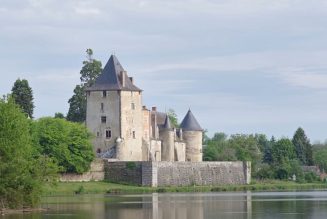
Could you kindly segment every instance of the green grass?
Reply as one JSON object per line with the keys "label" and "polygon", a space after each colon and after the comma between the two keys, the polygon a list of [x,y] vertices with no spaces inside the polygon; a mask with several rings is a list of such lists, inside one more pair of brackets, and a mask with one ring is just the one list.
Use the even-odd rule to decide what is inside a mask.
{"label": "green grass", "polygon": [[174,187],[158,187],[158,188],[127,185],[118,184],[106,182],[60,182],[55,185],[45,185],[45,196],[75,195],[76,194],[126,194],[151,193],[156,192],[160,193],[165,192],[210,192],[233,191],[278,191],[301,190],[323,189],[327,189],[327,183],[323,183],[319,182],[315,183],[304,183],[302,184],[293,182],[285,181],[269,180],[271,181],[265,181],[255,182],[249,185],[232,185],[210,186],[196,186]]}

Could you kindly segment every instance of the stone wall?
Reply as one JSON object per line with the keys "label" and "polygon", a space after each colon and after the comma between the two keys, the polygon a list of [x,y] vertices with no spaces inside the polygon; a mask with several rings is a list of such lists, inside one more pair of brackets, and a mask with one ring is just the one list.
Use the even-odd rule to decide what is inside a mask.
{"label": "stone wall", "polygon": [[90,170],[87,172],[83,174],[75,174],[71,173],[65,174],[61,174],[59,181],[64,182],[73,182],[92,181],[100,181],[104,180],[105,171],[104,170],[104,165],[105,161],[101,159],[95,159],[91,164]]}
{"label": "stone wall", "polygon": [[105,179],[112,182],[119,182],[149,186],[178,186],[201,185],[244,184],[249,184],[251,177],[251,162],[148,162],[142,161],[144,162],[106,162],[105,167]]}

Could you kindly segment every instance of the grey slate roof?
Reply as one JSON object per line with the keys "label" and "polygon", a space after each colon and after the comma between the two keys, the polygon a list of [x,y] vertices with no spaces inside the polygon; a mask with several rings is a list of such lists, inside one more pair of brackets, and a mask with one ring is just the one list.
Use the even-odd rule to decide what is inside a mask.
{"label": "grey slate roof", "polygon": [[170,120],[168,115],[166,115],[165,124],[164,122],[163,128],[166,129],[171,129],[171,125]]}
{"label": "grey slate roof", "polygon": [[[99,76],[96,80],[94,85],[90,87],[89,87],[85,90],[92,91],[116,90],[137,91],[142,91],[142,90],[134,85],[124,70],[124,69],[116,57],[117,56],[111,55],[110,59],[109,59],[104,68]],[[124,72],[125,76],[125,86],[122,86],[120,78],[121,76],[121,72]]]}
{"label": "grey slate roof", "polygon": [[183,120],[180,126],[183,130],[184,131],[203,131],[203,130],[195,118],[191,110],[189,110]]}

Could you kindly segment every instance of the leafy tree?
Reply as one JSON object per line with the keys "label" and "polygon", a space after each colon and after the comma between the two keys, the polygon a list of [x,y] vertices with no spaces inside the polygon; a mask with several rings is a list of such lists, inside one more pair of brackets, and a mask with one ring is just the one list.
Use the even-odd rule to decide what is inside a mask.
{"label": "leafy tree", "polygon": [[47,118],[42,118],[36,121],[32,124],[33,130],[33,138],[35,145],[38,145],[39,153],[49,156],[51,158],[59,165],[61,172],[83,173],[90,168],[90,164],[94,158],[93,148],[90,141],[91,135],[87,130],[85,126],[77,123],[73,123],[62,119],[49,117]]}
{"label": "leafy tree", "polygon": [[94,83],[97,77],[98,77],[102,70],[102,63],[99,61],[93,58],[93,51],[92,49],[88,49],[86,50],[87,56],[87,60],[83,61],[83,66],[80,72],[81,76],[80,79],[84,87],[85,86],[92,86]]}
{"label": "leafy tree", "polygon": [[177,128],[179,127],[178,118],[174,110],[173,109],[169,109],[167,113],[170,121],[173,127]]}
{"label": "leafy tree", "polygon": [[314,163],[320,167],[320,169],[326,172],[327,172],[327,147],[323,148],[320,148],[314,152]]}
{"label": "leafy tree", "polygon": [[73,96],[70,98],[68,102],[70,106],[69,105],[69,110],[67,114],[67,120],[75,122],[84,122],[86,117],[86,97],[85,88],[89,86],[93,85],[97,77],[98,77],[102,70],[102,66],[101,62],[95,59],[93,59],[93,53],[92,49],[88,49],[86,50],[87,56],[87,60],[83,61],[83,66],[80,72],[81,76],[80,78],[81,82],[81,84],[80,85],[76,85]]}
{"label": "leafy tree", "polygon": [[31,88],[29,85],[27,80],[25,79],[19,80],[21,79],[17,79],[14,84],[12,88],[12,96],[14,99],[16,104],[18,104],[26,115],[31,118],[33,118],[34,103],[33,102],[33,93]]}
{"label": "leafy tree", "polygon": [[312,147],[309,140],[305,134],[304,130],[302,128],[298,128],[295,133],[292,140],[293,144],[294,144],[297,157],[303,165],[313,165],[312,151]]}
{"label": "leafy tree", "polygon": [[294,169],[296,169],[295,164],[293,161],[296,157],[295,149],[293,144],[290,140],[286,138],[283,138],[279,140],[273,145],[271,150],[272,154],[273,161],[272,166],[274,170],[275,174],[275,178],[282,179],[286,179],[292,176],[292,174],[295,174]]}
{"label": "leafy tree", "polygon": [[59,118],[64,119],[65,117],[63,113],[57,112],[56,111],[54,118]]}
{"label": "leafy tree", "polygon": [[67,115],[67,119],[68,121],[79,122],[84,122],[86,117],[86,97],[84,87],[80,85],[76,85],[75,89],[74,90],[74,95],[70,98],[68,102],[70,105],[69,110]]}
{"label": "leafy tree", "polygon": [[288,162],[296,157],[295,150],[294,146],[290,140],[286,138],[282,138],[275,143],[272,148],[272,156],[274,164],[280,164],[286,162]]}
{"label": "leafy tree", "polygon": [[43,159],[35,158],[33,153],[32,142],[30,136],[30,122],[22,112],[19,106],[15,104],[13,100],[10,97],[8,100],[4,99],[0,99],[0,171],[0,198],[1,208],[19,208],[31,206],[35,206],[39,202],[42,189],[42,182],[49,176],[48,165],[48,160],[43,157]]}

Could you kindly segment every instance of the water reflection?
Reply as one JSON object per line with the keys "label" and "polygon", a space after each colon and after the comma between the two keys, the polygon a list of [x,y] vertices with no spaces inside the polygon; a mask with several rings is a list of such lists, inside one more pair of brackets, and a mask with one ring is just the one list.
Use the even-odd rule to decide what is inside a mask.
{"label": "water reflection", "polygon": [[106,218],[115,219],[202,219],[225,218],[320,218],[327,218],[327,191],[314,191],[310,192],[273,192],[253,193],[249,192],[227,193],[186,193],[162,194],[132,195],[121,195],[91,196],[85,195],[70,197],[48,197],[43,199],[44,205],[42,206],[51,209],[46,212],[23,215],[12,215],[0,216],[1,219],[6,218],[14,219],[21,218],[40,218],[55,219],[59,218],[98,219]]}

